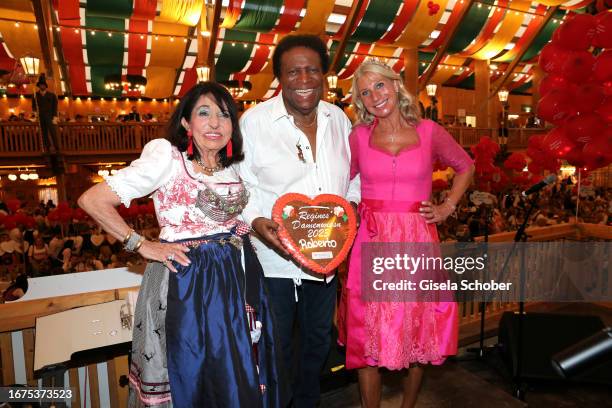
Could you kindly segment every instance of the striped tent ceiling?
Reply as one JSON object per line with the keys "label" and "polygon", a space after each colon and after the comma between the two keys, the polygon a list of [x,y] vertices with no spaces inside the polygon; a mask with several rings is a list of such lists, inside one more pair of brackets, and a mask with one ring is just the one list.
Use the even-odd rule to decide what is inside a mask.
{"label": "striped tent ceiling", "polygon": [[[48,21],[35,18],[35,5],[45,1],[2,0],[0,9],[0,70],[15,70],[17,59],[25,55],[43,56],[39,29],[48,29],[53,69],[60,76],[61,93],[77,96],[118,97],[122,92],[105,90],[104,79],[107,75],[143,75],[148,80],[143,97],[160,98],[180,96],[195,84],[198,43],[210,38],[210,22],[220,27],[213,45],[216,80],[249,80],[253,88],[243,99],[265,99],[280,91],[272,73],[271,58],[274,46],[287,33],[308,33],[322,36],[327,42],[333,59],[338,48],[344,53],[337,58],[336,69],[340,85],[347,95],[354,71],[365,58],[373,56],[386,60],[398,73],[403,71],[402,49],[418,49],[420,75],[433,69],[428,82],[448,86],[474,88],[474,60],[490,60],[491,81],[496,81],[512,63],[513,71],[507,87],[515,91],[528,91],[538,53],[567,14],[583,12],[594,0],[548,0],[537,2],[525,0],[361,0],[223,0],[215,23],[215,0],[53,0]],[[441,58],[434,58],[441,47],[446,51]],[[429,68],[433,60],[438,65]],[[552,11],[552,18],[545,18]]]}

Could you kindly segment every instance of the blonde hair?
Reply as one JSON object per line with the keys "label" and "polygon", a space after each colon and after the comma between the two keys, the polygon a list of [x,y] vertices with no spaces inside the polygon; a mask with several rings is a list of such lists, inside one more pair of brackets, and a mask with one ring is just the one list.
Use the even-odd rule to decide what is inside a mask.
{"label": "blonde hair", "polygon": [[368,59],[358,67],[354,74],[351,91],[352,95],[352,104],[357,116],[357,123],[370,124],[374,120],[374,116],[367,111],[361,100],[357,83],[360,78],[366,73],[374,73],[382,76],[397,83],[398,87],[398,92],[399,108],[401,116],[411,125],[416,126],[419,122],[421,118],[421,113],[416,101],[416,98],[409,93],[404,86],[400,75],[395,72],[387,65],[376,59]]}

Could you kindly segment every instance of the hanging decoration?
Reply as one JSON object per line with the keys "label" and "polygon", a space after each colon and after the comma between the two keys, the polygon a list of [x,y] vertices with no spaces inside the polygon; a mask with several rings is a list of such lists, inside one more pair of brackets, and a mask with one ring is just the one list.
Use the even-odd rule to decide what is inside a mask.
{"label": "hanging decoration", "polygon": [[552,169],[553,160],[564,159],[574,166],[587,170],[591,170],[609,165],[612,161],[612,140],[610,107],[612,103],[612,49],[605,49],[595,56],[590,50],[603,46],[612,46],[610,35],[612,31],[611,13],[603,12],[595,16],[588,14],[577,14],[572,16],[553,33],[551,43],[543,47],[539,60],[539,65],[547,74],[540,84],[541,99],[537,111],[538,117],[556,125],[544,138],[532,137],[529,141],[528,154],[537,165],[532,166],[534,170]]}
{"label": "hanging decoration", "polygon": [[133,93],[144,93],[147,82],[146,78],[140,75],[127,75],[123,76],[115,74],[107,75],[104,79],[105,89],[112,91],[120,91],[124,94]]}
{"label": "hanging decoration", "polygon": [[252,89],[252,85],[249,81],[235,80],[228,80],[226,81],[221,81],[220,84],[227,88],[230,93],[232,97],[236,99],[241,97],[245,94]]}

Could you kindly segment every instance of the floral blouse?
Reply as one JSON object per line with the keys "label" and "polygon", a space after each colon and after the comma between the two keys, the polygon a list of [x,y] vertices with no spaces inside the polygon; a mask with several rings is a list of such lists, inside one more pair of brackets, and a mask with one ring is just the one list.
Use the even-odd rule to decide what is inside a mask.
{"label": "floral blouse", "polygon": [[191,161],[166,139],[156,139],[146,144],[140,157],[125,168],[118,171],[115,175],[105,177],[106,182],[118,196],[123,204],[128,207],[133,199],[151,195],[154,202],[157,219],[161,229],[159,239],[167,241],[174,241],[191,238],[196,238],[222,232],[228,232],[242,220],[238,217],[220,223],[207,217],[196,205],[198,192],[208,187],[220,194],[234,193],[244,187],[237,173],[233,167],[226,168],[209,176],[195,172]]}

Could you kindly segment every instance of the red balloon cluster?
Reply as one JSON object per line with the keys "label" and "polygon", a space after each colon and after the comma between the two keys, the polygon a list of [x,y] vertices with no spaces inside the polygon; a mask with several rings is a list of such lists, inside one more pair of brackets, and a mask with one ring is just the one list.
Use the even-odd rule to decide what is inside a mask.
{"label": "red balloon cluster", "polygon": [[[612,162],[612,13],[605,11],[595,16],[588,14],[576,14],[570,18],[555,31],[552,42],[546,45],[542,50],[539,57],[539,65],[548,75],[542,79],[539,89],[541,96],[537,111],[539,118],[557,125],[542,140],[530,140],[528,154],[531,158],[530,170],[555,169],[557,159],[564,159],[575,166],[593,169],[606,166]],[[591,49],[604,49],[597,55],[592,54]]]}
{"label": "red balloon cluster", "polygon": [[117,210],[123,219],[128,219],[136,218],[140,215],[154,214],[155,212],[154,204],[152,200],[150,200],[145,204],[138,204],[138,202],[134,201],[131,203],[129,208],[122,204],[117,208]]}
{"label": "red balloon cluster", "polygon": [[437,14],[440,9],[440,5],[433,2],[434,1],[430,1],[427,3],[428,11],[428,15],[431,16]]}
{"label": "red balloon cluster", "polygon": [[447,180],[443,179],[434,179],[432,183],[432,189],[435,191],[442,191],[448,189],[449,185]]}
{"label": "red balloon cluster", "polygon": [[492,141],[490,137],[485,136],[480,139],[479,143],[470,148],[474,156],[475,176],[475,182],[477,190],[488,192],[496,192],[501,191],[507,186],[510,181],[507,175],[498,167],[494,163],[494,159],[500,150],[500,146],[496,143]]}
{"label": "red balloon cluster", "polygon": [[514,152],[506,159],[504,163],[504,167],[508,169],[518,171],[522,171],[527,164],[527,160],[523,154],[518,152]]}

